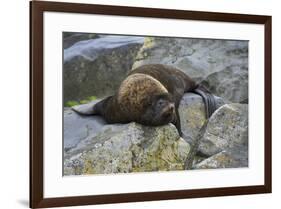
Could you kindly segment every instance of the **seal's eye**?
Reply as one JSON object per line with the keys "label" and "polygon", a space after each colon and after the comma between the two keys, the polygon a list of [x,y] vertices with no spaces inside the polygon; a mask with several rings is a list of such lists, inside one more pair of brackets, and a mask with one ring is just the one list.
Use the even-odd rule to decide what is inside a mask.
{"label": "seal's eye", "polygon": [[158,105],[162,106],[164,103],[161,99],[158,103]]}
{"label": "seal's eye", "polygon": [[157,102],[157,106],[159,107],[163,107],[165,104],[167,102],[162,99],[159,99]]}
{"label": "seal's eye", "polygon": [[152,106],[154,104],[152,102],[148,102],[147,105],[148,106]]}

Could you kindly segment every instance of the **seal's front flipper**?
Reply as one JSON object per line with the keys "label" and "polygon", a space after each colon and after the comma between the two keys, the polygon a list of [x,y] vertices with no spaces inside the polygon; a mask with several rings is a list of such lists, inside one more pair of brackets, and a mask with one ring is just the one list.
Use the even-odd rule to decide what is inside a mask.
{"label": "seal's front flipper", "polygon": [[73,110],[78,113],[82,115],[95,115],[96,113],[94,106],[98,103],[99,103],[100,100],[96,100],[89,103],[80,105],[73,106],[72,109]]}

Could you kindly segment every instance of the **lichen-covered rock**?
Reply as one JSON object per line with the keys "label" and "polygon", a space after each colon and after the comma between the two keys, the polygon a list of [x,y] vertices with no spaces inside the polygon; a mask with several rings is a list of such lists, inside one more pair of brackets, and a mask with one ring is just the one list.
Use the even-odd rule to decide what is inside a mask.
{"label": "lichen-covered rock", "polygon": [[120,125],[106,125],[100,133],[94,136],[88,136],[88,144],[78,145],[79,148],[65,152],[64,169],[64,175],[98,174],[115,173],[140,172],[149,171],[182,170],[184,167],[184,163],[190,149],[189,144],[179,137],[177,130],[172,124],[156,127],[148,127],[132,122],[132,123]]}
{"label": "lichen-covered rock", "polygon": [[244,167],[248,166],[248,104],[237,104],[228,104],[224,105],[217,110],[210,119],[205,133],[202,138],[199,145],[198,150],[199,155],[208,156],[210,157],[193,167],[198,168],[210,168],[214,167],[218,168],[229,167]]}
{"label": "lichen-covered rock", "polygon": [[195,165],[194,165],[193,169],[208,169],[227,168],[236,168],[247,167],[248,165],[248,151],[247,147],[243,146],[238,146],[232,149],[222,151],[202,161]]}
{"label": "lichen-covered rock", "polygon": [[[201,96],[197,94],[191,93],[186,93],[183,97],[180,103],[179,110],[179,115],[180,115],[182,131],[185,136],[185,140],[191,143],[193,142],[198,134],[199,131],[203,125],[206,120],[205,105]],[[224,101],[219,97],[215,97],[217,104],[217,108],[218,108],[224,104]]]}
{"label": "lichen-covered rock", "polygon": [[248,96],[248,91],[247,87],[248,83],[248,41],[220,40],[180,38],[147,37],[144,44],[140,50],[133,66],[133,69],[142,65],[147,64],[158,63],[171,65],[182,70],[194,79],[200,82],[203,81],[211,88],[213,93],[231,102],[247,102]]}
{"label": "lichen-covered rock", "polygon": [[80,41],[68,48],[64,50],[63,78],[64,82],[64,102],[73,101],[71,100],[78,101],[83,100],[91,96],[102,97],[113,94],[132,67],[135,58],[144,41],[142,37],[122,36],[105,36],[99,38]]}
{"label": "lichen-covered rock", "polygon": [[205,155],[210,156],[220,151],[226,150],[231,148],[237,145],[241,145],[248,146],[248,104],[226,104],[219,108],[213,115],[210,119],[205,133],[200,143],[199,147],[199,151]]}

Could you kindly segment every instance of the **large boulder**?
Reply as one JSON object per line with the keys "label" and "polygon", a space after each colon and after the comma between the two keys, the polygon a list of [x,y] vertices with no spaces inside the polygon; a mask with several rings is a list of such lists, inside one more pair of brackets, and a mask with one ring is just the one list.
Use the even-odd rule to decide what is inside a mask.
{"label": "large boulder", "polygon": [[195,168],[205,168],[246,167],[248,166],[248,104],[233,104],[227,104],[219,108],[213,115],[210,119],[207,126],[206,130],[199,144],[198,150],[198,154],[209,157],[195,166]]}
{"label": "large boulder", "polygon": [[156,127],[148,127],[132,122],[132,123],[120,125],[106,125],[98,135],[88,136],[87,143],[79,144],[77,148],[65,153],[64,168],[64,175],[98,174],[113,173],[143,172],[148,171],[181,170],[184,168],[184,163],[190,149],[189,144],[182,139],[178,134],[177,129],[172,124]]}
{"label": "large boulder", "polygon": [[247,86],[248,82],[248,41],[222,40],[179,38],[147,37],[144,44],[138,54],[135,62],[133,65],[133,69],[142,65],[147,64],[158,63],[171,65],[180,69],[199,82],[202,81],[210,87],[213,93],[231,102],[247,102],[248,96],[248,90]]}
{"label": "large boulder", "polygon": [[223,70],[216,72],[213,73],[207,76],[202,82],[203,85],[207,87],[210,91],[217,95],[218,95],[223,98],[227,102],[244,103],[248,103],[248,67],[242,65],[240,66],[233,66],[227,67]]}
{"label": "large boulder", "polygon": [[83,100],[91,96],[101,97],[113,94],[132,67],[135,58],[144,41],[144,38],[131,36],[103,36],[98,38],[80,41],[76,43],[64,50],[63,76],[64,82],[64,102],[72,101],[72,100],[76,101]]}
{"label": "large boulder", "polygon": [[247,146],[248,140],[248,104],[238,104],[227,104],[219,108],[213,115],[210,119],[205,133],[202,139],[199,147],[199,151],[204,154],[208,156],[215,154],[214,152],[208,153],[212,150],[222,151],[223,150],[234,147],[236,145],[242,145]]}

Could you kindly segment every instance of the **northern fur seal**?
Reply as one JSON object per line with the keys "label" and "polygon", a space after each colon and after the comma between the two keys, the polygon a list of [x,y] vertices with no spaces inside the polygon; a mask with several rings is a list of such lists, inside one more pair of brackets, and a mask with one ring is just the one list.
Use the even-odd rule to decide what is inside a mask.
{"label": "northern fur seal", "polygon": [[133,121],[145,125],[155,126],[162,125],[169,123],[173,123],[177,128],[180,135],[182,135],[178,110],[180,102],[185,92],[193,92],[202,96],[206,109],[206,117],[209,118],[216,108],[216,101],[211,93],[202,86],[198,84],[183,72],[176,68],[167,65],[157,64],[147,64],[139,67],[130,72],[125,80],[121,84],[116,94],[108,97],[95,104],[92,108],[91,114],[103,116],[108,123],[127,123]]}

